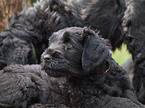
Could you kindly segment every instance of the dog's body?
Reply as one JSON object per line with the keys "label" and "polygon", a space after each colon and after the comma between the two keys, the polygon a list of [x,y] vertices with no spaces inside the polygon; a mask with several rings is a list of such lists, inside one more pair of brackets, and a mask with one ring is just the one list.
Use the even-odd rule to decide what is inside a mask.
{"label": "dog's body", "polygon": [[[56,106],[60,108],[68,108],[66,107],[61,102],[62,99],[64,101],[63,97],[61,97],[54,92],[60,92],[59,90],[63,91],[64,90],[65,92],[65,89],[61,88],[56,88],[59,87],[64,84],[62,83],[66,81],[63,80],[63,78],[55,78],[48,76],[46,72],[42,70],[40,65],[11,65],[4,68],[4,69],[0,71],[0,87],[1,85],[0,92],[0,108],[29,108],[27,107],[34,108],[48,108],[46,107],[52,108],[56,108]],[[63,94],[64,96],[68,94]],[[56,90],[56,91],[54,90],[55,88]],[[62,104],[57,104],[60,103]]]}
{"label": "dog's body", "polygon": [[[21,108],[19,107],[25,108],[31,105],[32,104],[40,102],[40,98],[46,96],[47,89],[46,91],[48,84],[48,78],[47,74],[43,71],[42,71],[40,66],[38,65],[25,65],[27,66],[19,65],[13,65],[5,67],[3,70],[0,71],[0,87],[1,85],[0,92],[0,107],[9,108]],[[43,98],[41,100],[42,102]]]}

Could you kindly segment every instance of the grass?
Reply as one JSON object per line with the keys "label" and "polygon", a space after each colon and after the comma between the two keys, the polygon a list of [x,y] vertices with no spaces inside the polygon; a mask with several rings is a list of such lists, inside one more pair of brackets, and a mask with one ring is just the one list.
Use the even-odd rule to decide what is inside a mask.
{"label": "grass", "polygon": [[117,49],[113,52],[112,56],[117,63],[122,66],[125,62],[126,62],[132,57],[128,50],[127,51],[127,46],[124,44],[121,45],[123,46],[119,49]]}

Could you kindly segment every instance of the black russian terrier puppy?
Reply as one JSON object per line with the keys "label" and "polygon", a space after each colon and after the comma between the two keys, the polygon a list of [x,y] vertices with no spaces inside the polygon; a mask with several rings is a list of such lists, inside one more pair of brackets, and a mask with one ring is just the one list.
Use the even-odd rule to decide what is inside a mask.
{"label": "black russian terrier puppy", "polygon": [[137,95],[139,101],[145,104],[145,53],[144,49],[145,43],[145,20],[144,16],[145,12],[145,0],[128,0],[126,3],[127,8],[124,14],[123,23],[124,31],[126,34],[125,41],[127,44],[129,51],[132,53],[133,59],[135,66],[133,82],[134,87],[136,91]]}
{"label": "black russian terrier puppy", "polygon": [[49,46],[42,55],[42,67],[46,72],[50,76],[54,78],[54,84],[50,86],[52,90],[54,90],[55,97],[50,99],[57,100],[52,104],[63,104],[69,107],[93,108],[99,107],[100,108],[111,108],[109,107],[124,108],[122,107],[132,108],[143,107],[137,100],[134,92],[133,87],[129,80],[128,76],[124,70],[111,58],[111,54],[107,46],[103,40],[93,31],[89,29],[85,28],[85,29],[77,27],[71,27],[60,30],[52,35],[49,40]]}
{"label": "black russian terrier puppy", "polygon": [[30,64],[39,63],[40,61],[40,57],[45,48],[47,47],[48,43],[48,39],[51,34],[55,31],[69,26],[82,26],[81,18],[73,11],[73,12],[69,9],[74,9],[70,7],[72,6],[67,6],[64,1],[56,0],[39,0],[41,1],[36,3],[35,2],[34,7],[27,8],[29,9],[23,11],[18,15],[13,15],[10,21],[5,30],[5,31],[0,34],[0,68],[4,67],[5,65],[16,64]]}
{"label": "black russian terrier puppy", "polygon": [[[61,30],[53,34],[49,41],[49,46],[42,55],[42,68],[46,71],[42,71],[40,65],[16,65],[8,66],[0,71],[0,107],[12,107],[17,108],[21,107],[25,108],[30,106],[30,108],[43,108],[47,107],[54,108],[100,108],[143,108],[144,106],[138,102],[133,91],[133,88],[129,80],[128,76],[120,66],[111,58],[111,54],[105,42],[93,31],[89,29],[85,28],[74,27],[70,27]],[[40,105],[35,103],[48,104],[46,105]]]}

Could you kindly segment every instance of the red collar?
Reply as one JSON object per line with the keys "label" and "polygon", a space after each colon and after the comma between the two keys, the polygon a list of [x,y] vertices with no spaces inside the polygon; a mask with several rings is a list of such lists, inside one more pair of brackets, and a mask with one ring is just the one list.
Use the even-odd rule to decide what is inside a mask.
{"label": "red collar", "polygon": [[109,71],[110,67],[109,68],[103,73],[107,73]]}

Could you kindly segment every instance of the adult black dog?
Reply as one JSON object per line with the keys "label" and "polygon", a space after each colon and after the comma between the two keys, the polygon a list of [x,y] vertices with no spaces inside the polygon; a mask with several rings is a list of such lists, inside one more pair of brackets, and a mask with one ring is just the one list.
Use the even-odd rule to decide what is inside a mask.
{"label": "adult black dog", "polygon": [[145,28],[144,30],[145,24],[145,10],[145,1],[143,0],[128,0],[130,1],[126,2],[127,8],[124,15],[123,22],[124,30],[126,34],[125,42],[127,43],[128,48],[132,54],[135,66],[134,76],[133,81],[134,86],[137,93],[138,100],[145,104],[145,53],[144,49],[145,51],[144,45],[145,47]]}
{"label": "adult black dog", "polygon": [[70,10],[71,8],[66,5],[63,1],[57,0],[39,0],[41,1],[36,3],[35,2],[34,7],[27,8],[29,9],[23,11],[18,15],[13,15],[8,25],[7,26],[5,31],[0,34],[0,59],[1,57],[0,64],[1,68],[6,65],[15,64],[30,64],[39,63],[40,61],[40,57],[42,53],[47,46],[47,41],[49,37],[54,31],[70,26],[82,26],[81,19],[76,13]]}
{"label": "adult black dog", "polygon": [[[57,100],[52,104],[63,104],[69,107],[76,107],[90,108],[101,107],[105,108],[114,107],[121,108],[125,107],[130,108],[143,107],[136,99],[135,95],[133,91],[133,87],[130,82],[128,76],[124,71],[111,57],[110,51],[108,49],[104,41],[93,31],[89,29],[85,28],[85,29],[77,27],[73,27],[69,28],[65,28],[55,33],[50,37],[49,42],[49,46],[42,55],[42,66],[48,75],[54,78],[54,82],[51,86],[52,92],[56,96],[50,99]],[[109,68],[110,69],[107,73],[103,73]]]}
{"label": "adult black dog", "polygon": [[[70,108],[74,107],[76,108],[80,107],[87,108],[97,108],[95,107],[104,108],[112,107],[123,108],[125,107],[130,108],[143,108],[142,104],[137,101],[131,84],[126,73],[122,69],[111,57],[110,51],[108,49],[104,41],[93,31],[89,29],[85,28],[85,29],[77,27],[73,27],[69,28],[63,29],[53,34],[49,42],[49,47],[45,51],[42,56],[42,66],[46,71],[42,71],[40,65],[13,65],[5,67],[4,69],[0,71],[0,107],[14,108],[21,107],[25,108],[30,106],[30,108],[50,107],[51,108]],[[42,103],[40,105],[35,103]],[[109,68],[108,73],[106,70]],[[46,104],[48,105],[41,105]]]}

